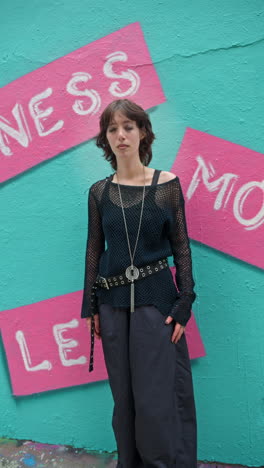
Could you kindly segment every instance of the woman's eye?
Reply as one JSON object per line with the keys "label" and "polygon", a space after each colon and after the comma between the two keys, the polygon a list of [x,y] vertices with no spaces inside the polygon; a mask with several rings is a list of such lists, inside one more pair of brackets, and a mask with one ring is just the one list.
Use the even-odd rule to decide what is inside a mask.
{"label": "woman's eye", "polygon": [[[126,131],[130,131],[133,130],[133,127],[131,126],[128,126],[124,127],[125,132]],[[110,133],[117,131],[116,130],[116,129],[117,128],[113,127],[108,130]]]}

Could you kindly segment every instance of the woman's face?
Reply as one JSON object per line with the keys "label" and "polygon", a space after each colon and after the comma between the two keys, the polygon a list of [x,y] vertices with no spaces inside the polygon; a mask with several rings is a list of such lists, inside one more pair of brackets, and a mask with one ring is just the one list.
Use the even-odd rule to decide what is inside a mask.
{"label": "woman's face", "polygon": [[108,142],[110,146],[112,151],[117,157],[133,156],[139,156],[139,150],[140,140],[145,136],[142,130],[138,128],[136,121],[131,120],[126,116],[120,112],[116,111],[113,116],[111,120],[107,129],[106,136]]}

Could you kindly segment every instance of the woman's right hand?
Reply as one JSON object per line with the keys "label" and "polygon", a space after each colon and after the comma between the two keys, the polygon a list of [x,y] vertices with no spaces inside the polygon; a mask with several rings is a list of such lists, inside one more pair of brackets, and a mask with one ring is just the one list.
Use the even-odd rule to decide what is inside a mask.
{"label": "woman's right hand", "polygon": [[[94,316],[95,328],[95,336],[97,339],[101,339],[100,329],[100,325],[99,314],[95,314]],[[89,331],[91,331],[91,317],[87,317],[86,320],[87,326]]]}

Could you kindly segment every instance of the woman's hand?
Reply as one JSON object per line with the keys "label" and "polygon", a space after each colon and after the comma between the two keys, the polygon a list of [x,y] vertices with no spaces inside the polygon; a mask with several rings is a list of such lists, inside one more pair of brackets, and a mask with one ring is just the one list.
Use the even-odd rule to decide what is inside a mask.
{"label": "woman's hand", "polygon": [[[94,316],[95,328],[95,336],[97,339],[101,339],[100,328],[99,314],[95,314]],[[86,319],[87,325],[89,332],[91,329],[91,317],[87,317]]]}
{"label": "woman's hand", "polygon": [[[176,344],[180,339],[185,329],[186,328],[182,325],[176,322],[172,336],[171,341]],[[174,320],[173,317],[169,316],[168,316],[165,322],[167,324],[169,324]]]}

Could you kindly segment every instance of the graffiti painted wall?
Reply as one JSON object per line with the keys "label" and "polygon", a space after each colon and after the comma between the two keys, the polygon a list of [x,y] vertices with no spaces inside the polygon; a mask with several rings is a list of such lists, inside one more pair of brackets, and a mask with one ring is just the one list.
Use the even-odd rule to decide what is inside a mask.
{"label": "graffiti painted wall", "polygon": [[87,192],[92,183],[113,171],[94,144],[100,112],[110,101],[119,97],[130,97],[150,112],[156,138],[151,166],[173,172],[180,177],[186,202],[186,211],[192,250],[197,297],[186,333],[192,361],[198,420],[198,454],[200,460],[259,465],[263,463],[262,443],[264,435],[263,388],[263,279],[264,169],[262,107],[264,65],[261,59],[264,48],[262,40],[263,18],[260,2],[240,2],[238,15],[237,2],[223,2],[218,6],[209,1],[185,2],[135,2],[128,6],[116,0],[94,4],[90,2],[55,4],[49,0],[42,5],[23,5],[23,12],[17,0],[3,7],[2,39],[0,46],[0,151],[1,183],[0,276],[1,280],[0,325],[1,334],[0,387],[1,436],[99,450],[114,451],[115,443],[111,428],[112,399],[100,343],[96,342],[96,371],[88,374],[89,335],[80,314],[87,226]]}

